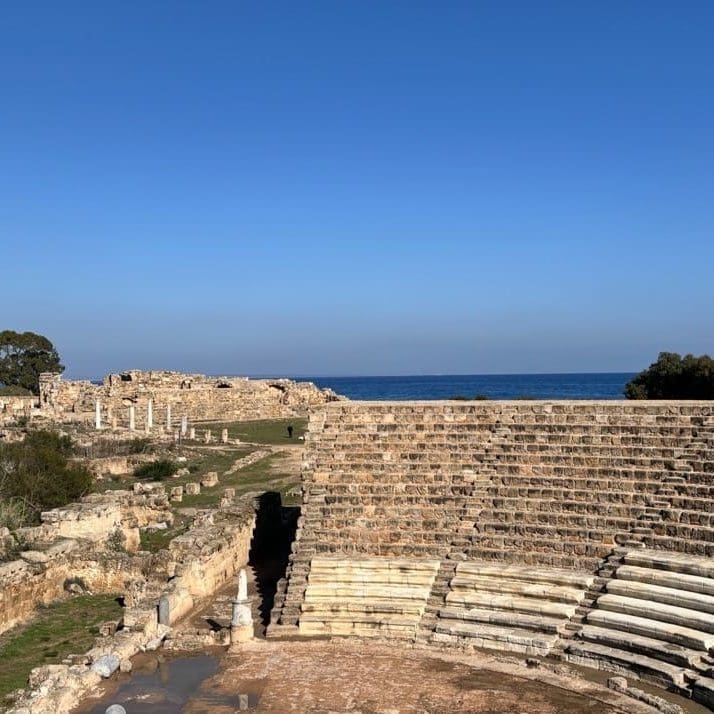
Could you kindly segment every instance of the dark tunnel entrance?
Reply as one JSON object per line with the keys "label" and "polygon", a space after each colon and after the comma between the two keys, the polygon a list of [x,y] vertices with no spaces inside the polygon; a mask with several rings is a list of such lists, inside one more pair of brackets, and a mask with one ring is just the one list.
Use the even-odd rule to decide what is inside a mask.
{"label": "dark tunnel entrance", "polygon": [[280,492],[266,492],[256,498],[256,522],[249,555],[249,564],[254,571],[256,589],[260,600],[260,632],[263,636],[270,621],[270,614],[273,607],[278,583],[285,574],[292,543],[295,537],[300,510],[300,506],[283,506]]}

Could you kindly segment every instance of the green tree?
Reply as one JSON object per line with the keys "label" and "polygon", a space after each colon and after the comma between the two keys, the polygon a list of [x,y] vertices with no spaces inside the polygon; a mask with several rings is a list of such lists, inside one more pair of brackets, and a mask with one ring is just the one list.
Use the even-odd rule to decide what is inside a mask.
{"label": "green tree", "polygon": [[10,330],[0,331],[0,384],[8,389],[23,389],[38,394],[39,374],[45,372],[62,373],[65,367],[60,363],[60,358],[54,346],[46,337],[30,332],[19,333]]}
{"label": "green tree", "polygon": [[41,511],[62,506],[77,500],[93,490],[94,478],[86,467],[69,459],[73,452],[73,446],[69,437],[41,430],[28,432],[24,441],[5,444],[0,444],[0,502],[13,505],[14,509],[23,513],[28,522],[37,522]]}
{"label": "green tree", "polygon": [[629,399],[714,399],[714,359],[707,355],[696,357],[690,354],[683,357],[677,353],[663,352],[658,355],[657,361],[634,377],[625,387],[625,396]]}

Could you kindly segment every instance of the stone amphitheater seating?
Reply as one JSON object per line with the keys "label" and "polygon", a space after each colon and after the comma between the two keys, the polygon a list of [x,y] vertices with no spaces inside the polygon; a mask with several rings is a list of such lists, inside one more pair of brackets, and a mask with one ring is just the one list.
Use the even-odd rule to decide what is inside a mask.
{"label": "stone amphitheater seating", "polygon": [[617,568],[612,579],[606,584],[606,592],[598,597],[575,641],[566,648],[566,657],[572,660],[614,669],[625,668],[666,686],[683,687],[710,670],[714,664],[711,655],[714,651],[714,563],[712,559],[638,548],[624,555],[624,564]]}
{"label": "stone amphitheater seating", "polygon": [[585,592],[594,580],[594,576],[567,571],[520,566],[470,562],[462,562],[457,565],[456,574],[450,583],[450,589],[446,596],[446,606],[439,610],[433,641],[439,643],[469,645],[489,649],[507,650],[545,656],[550,653],[565,625],[585,596]]}
{"label": "stone amphitheater seating", "polygon": [[[441,646],[470,646],[552,656],[645,677],[660,684],[682,689],[714,707],[714,507],[714,402],[518,402],[339,402],[326,405],[311,416],[303,465],[304,503],[285,579],[279,584],[270,623],[274,633],[382,635],[411,638]],[[401,585],[398,573],[412,573],[424,578]]]}
{"label": "stone amphitheater seating", "polygon": [[409,561],[389,559],[361,559],[357,560],[313,558],[299,622],[299,633],[305,635],[351,635],[372,637],[376,636],[414,639],[439,565],[438,561]]}

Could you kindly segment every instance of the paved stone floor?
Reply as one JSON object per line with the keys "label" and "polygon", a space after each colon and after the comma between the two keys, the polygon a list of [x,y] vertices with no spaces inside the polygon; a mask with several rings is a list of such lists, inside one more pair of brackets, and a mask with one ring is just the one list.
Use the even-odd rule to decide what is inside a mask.
{"label": "paved stone floor", "polygon": [[[393,647],[350,642],[258,641],[220,660],[218,673],[204,682],[203,688],[225,696],[250,695],[251,703],[258,702],[253,711],[277,713],[298,712],[347,712],[366,714],[444,714],[454,712],[548,714],[565,712],[598,714],[653,711],[586,680],[567,680],[544,670],[528,670],[521,664],[498,663],[485,656],[470,657],[469,664],[439,658],[419,650],[398,650]],[[197,714],[203,710],[197,701],[195,707],[189,704],[184,711]]]}

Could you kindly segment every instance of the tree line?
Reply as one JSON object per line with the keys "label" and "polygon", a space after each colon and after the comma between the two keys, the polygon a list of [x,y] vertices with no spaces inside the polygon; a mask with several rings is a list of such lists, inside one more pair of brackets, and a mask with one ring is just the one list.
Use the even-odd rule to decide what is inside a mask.
{"label": "tree line", "polygon": [[625,396],[629,399],[698,399],[705,400],[714,399],[714,359],[707,355],[697,357],[690,354],[684,356],[671,352],[661,352],[657,360],[647,368],[634,377],[625,387]]}

